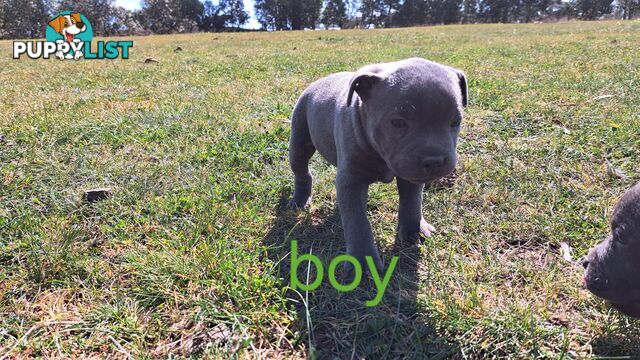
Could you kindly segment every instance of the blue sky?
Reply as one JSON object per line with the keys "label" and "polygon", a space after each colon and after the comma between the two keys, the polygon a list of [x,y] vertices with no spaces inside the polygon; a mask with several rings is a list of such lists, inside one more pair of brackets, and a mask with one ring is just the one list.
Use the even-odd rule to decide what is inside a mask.
{"label": "blue sky", "polygon": [[[252,28],[259,28],[260,26],[256,20],[254,15],[254,11],[253,0],[244,0],[245,10],[249,13],[251,17],[249,21],[245,27]],[[130,10],[140,9],[140,0],[117,0],[114,2],[118,5]]]}

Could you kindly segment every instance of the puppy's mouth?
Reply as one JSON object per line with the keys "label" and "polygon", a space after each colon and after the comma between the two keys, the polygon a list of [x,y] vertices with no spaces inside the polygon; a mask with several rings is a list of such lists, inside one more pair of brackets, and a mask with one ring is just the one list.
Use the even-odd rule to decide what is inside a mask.
{"label": "puppy's mouth", "polygon": [[66,33],[65,34],[65,38],[67,42],[73,42],[74,38],[74,34]]}
{"label": "puppy's mouth", "polygon": [[435,178],[431,177],[426,177],[424,178],[406,178],[409,182],[420,185],[424,184],[428,184],[436,181],[440,178],[439,177]]}
{"label": "puppy's mouth", "polygon": [[589,280],[589,276],[585,273],[582,278],[582,284],[584,288],[596,296],[606,301],[612,307],[625,315],[636,318],[640,318],[640,298],[637,297],[638,292],[630,292],[627,296],[632,299],[625,298],[625,296],[617,296],[606,288],[601,287]]}
{"label": "puppy's mouth", "polygon": [[610,295],[610,287],[609,282],[604,274],[600,273],[595,273],[589,269],[583,274],[582,281],[582,287],[598,297],[611,302]]}
{"label": "puppy's mouth", "polygon": [[399,176],[402,178],[410,182],[417,184],[423,184],[427,185],[435,183],[448,176],[452,174],[455,169],[447,172],[439,171],[441,172],[433,172],[426,175],[422,177],[407,177]]}

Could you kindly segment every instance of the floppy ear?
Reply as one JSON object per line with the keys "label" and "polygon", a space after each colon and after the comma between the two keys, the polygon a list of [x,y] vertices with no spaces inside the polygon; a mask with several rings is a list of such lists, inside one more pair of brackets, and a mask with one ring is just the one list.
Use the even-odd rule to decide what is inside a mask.
{"label": "floppy ear", "polygon": [[73,13],[69,15],[77,22],[82,22],[81,15],[80,13]]}
{"label": "floppy ear", "polygon": [[466,75],[460,70],[454,68],[448,67],[452,71],[457,75],[458,79],[458,85],[459,85],[462,97],[462,103],[463,107],[467,107],[468,103],[468,91]]}
{"label": "floppy ear", "polygon": [[347,106],[351,105],[354,90],[360,98],[364,101],[368,98],[371,92],[372,87],[377,83],[382,80],[381,76],[374,73],[368,72],[363,73],[356,73],[352,79],[350,83],[350,87],[348,93]]}
{"label": "floppy ear", "polygon": [[58,16],[49,22],[49,26],[50,26],[58,33],[60,33],[64,26],[64,22],[65,20],[63,16]]}
{"label": "floppy ear", "polygon": [[457,73],[459,81],[459,85],[461,90],[462,97],[463,107],[467,107],[468,105],[468,91],[466,75],[461,71]]}

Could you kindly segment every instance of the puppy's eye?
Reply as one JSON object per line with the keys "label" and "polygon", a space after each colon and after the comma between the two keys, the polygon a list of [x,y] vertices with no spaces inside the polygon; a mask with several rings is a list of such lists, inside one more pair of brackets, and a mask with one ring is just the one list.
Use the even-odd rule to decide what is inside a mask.
{"label": "puppy's eye", "polygon": [[616,227],[614,231],[613,232],[613,240],[617,242],[624,245],[628,243],[628,236],[625,236],[623,229],[620,227]]}
{"label": "puppy's eye", "polygon": [[69,26],[69,24],[66,20],[64,24],[65,27]]}
{"label": "puppy's eye", "polygon": [[398,118],[395,118],[391,120],[391,124],[396,128],[406,128],[407,126],[406,122],[402,119]]}
{"label": "puppy's eye", "polygon": [[458,119],[454,121],[451,125],[452,128],[455,128],[460,127],[461,123],[461,119]]}

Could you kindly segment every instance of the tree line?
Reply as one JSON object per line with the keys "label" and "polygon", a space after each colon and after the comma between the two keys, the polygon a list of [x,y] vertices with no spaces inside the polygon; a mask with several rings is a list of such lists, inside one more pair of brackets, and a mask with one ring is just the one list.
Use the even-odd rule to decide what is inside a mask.
{"label": "tree line", "polygon": [[255,6],[257,19],[265,30],[297,30],[307,28],[316,28],[320,23],[326,28],[356,28],[389,27],[465,23],[500,23],[546,21],[565,19],[592,20],[609,17],[624,19],[630,19],[640,15],[640,0],[256,0]]}
{"label": "tree line", "polygon": [[89,19],[95,35],[104,36],[113,36],[163,34],[204,31],[209,32],[238,30],[250,19],[242,0],[220,0],[216,3],[210,0],[203,1],[197,0],[141,0],[141,10],[131,11],[116,5],[114,0],[0,0],[0,39],[11,39],[44,37],[48,22],[56,14],[63,11],[81,12]]}
{"label": "tree line", "polygon": [[[494,23],[525,22],[570,19],[592,20],[607,17],[630,19],[640,15],[640,0],[254,0],[256,18],[264,30],[298,30],[308,28],[345,28],[398,27],[422,25],[464,23]],[[53,15],[66,10],[83,13],[90,20],[96,35],[109,36],[160,34],[203,31],[208,32],[242,30],[250,18],[242,0],[205,0],[142,0],[140,10],[132,11],[115,5],[115,0],[0,0],[0,38],[11,39],[44,37],[46,26]]]}

